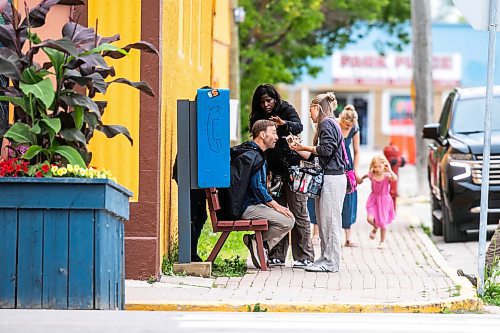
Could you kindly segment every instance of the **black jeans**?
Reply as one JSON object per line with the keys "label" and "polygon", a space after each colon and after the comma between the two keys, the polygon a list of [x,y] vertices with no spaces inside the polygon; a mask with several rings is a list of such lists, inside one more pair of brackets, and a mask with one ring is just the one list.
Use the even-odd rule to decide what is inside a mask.
{"label": "black jeans", "polygon": [[201,261],[197,253],[198,249],[198,242],[201,235],[202,230],[207,219],[206,200],[205,189],[193,189],[190,191],[191,201],[191,261]]}

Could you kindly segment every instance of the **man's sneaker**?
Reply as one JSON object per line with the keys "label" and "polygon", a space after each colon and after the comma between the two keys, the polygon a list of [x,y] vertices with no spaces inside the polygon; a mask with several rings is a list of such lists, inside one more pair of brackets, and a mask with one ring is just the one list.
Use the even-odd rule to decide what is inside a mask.
{"label": "man's sneaker", "polygon": [[323,264],[318,264],[320,265],[311,265],[307,267],[305,267],[305,271],[308,272],[323,272],[327,273],[330,272],[334,273],[339,271],[338,270],[334,270],[330,268]]}
{"label": "man's sneaker", "polygon": [[243,241],[250,253],[252,262],[254,266],[258,269],[262,268],[261,267],[259,257],[258,259],[257,243],[255,239],[254,235],[249,234],[245,234],[243,237]]}
{"label": "man's sneaker", "polygon": [[268,263],[270,267],[277,266],[284,266],[285,264],[285,262],[280,259],[276,258],[271,258],[273,259],[269,259]]}
{"label": "man's sneaker", "polygon": [[292,267],[295,268],[304,268],[309,267],[312,263],[313,262],[307,259],[302,259],[304,260],[299,260],[294,262]]}

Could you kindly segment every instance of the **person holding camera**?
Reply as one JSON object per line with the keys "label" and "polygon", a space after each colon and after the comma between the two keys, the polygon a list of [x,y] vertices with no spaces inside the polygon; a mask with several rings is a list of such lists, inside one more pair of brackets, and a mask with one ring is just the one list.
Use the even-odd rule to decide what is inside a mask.
{"label": "person holding camera", "polygon": [[306,271],[317,272],[338,272],[340,268],[342,259],[341,252],[342,226],[342,208],[347,186],[347,181],[345,173],[345,165],[342,146],[344,139],[333,116],[338,104],[333,91],[315,96],[310,105],[310,116],[312,121],[319,126],[313,141],[313,146],[306,146],[300,143],[294,143],[290,145],[291,149],[297,152],[305,159],[311,159],[317,156],[323,169],[324,175],[323,185],[320,196],[315,200],[315,204],[321,247],[321,255],[313,264],[305,268]]}
{"label": "person holding camera", "polygon": [[[250,129],[256,121],[265,119],[273,121],[277,127],[278,140],[274,148],[266,150],[266,159],[271,176],[271,187],[274,199],[280,204],[288,207],[295,217],[295,223],[291,232],[292,254],[294,260],[293,267],[298,268],[304,268],[310,265],[314,258],[314,252],[312,247],[310,235],[309,218],[307,210],[307,196],[291,191],[288,185],[289,177],[288,166],[299,165],[301,157],[290,149],[287,140],[294,140],[293,136],[301,133],[303,129],[298,113],[292,105],[282,99],[274,86],[270,84],[261,84],[255,90],[252,100],[252,108],[250,116]],[[269,266],[284,266],[290,238],[286,235],[269,253]]]}

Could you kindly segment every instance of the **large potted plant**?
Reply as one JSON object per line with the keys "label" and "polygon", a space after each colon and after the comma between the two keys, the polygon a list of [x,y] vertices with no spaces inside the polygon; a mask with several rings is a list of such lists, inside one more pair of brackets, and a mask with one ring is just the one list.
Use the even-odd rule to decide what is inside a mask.
{"label": "large potted plant", "polygon": [[[126,56],[131,49],[157,53],[154,46],[146,42],[139,42],[121,47],[111,44],[119,40],[119,36],[101,37],[92,29],[71,21],[63,26],[61,39],[41,40],[33,29],[43,26],[48,12],[55,5],[83,5],[83,0],[44,0],[26,13],[24,18],[8,0],[0,0],[0,11],[5,23],[0,25],[0,73],[10,80],[9,86],[1,89],[0,100],[13,104],[15,121],[4,136],[12,152],[0,164],[0,308],[37,308],[122,309],[124,304],[123,222],[128,220],[130,192],[113,181],[108,171],[89,167],[92,156],[87,146],[95,131],[102,131],[109,139],[119,134],[133,140],[124,126],[104,124],[101,117],[108,103],[96,99],[98,93],[105,94],[110,84],[126,84],[152,96],[154,94],[146,82],[132,82],[124,78],[113,79],[116,71],[106,63],[106,58],[118,59]],[[38,53],[45,53],[49,60],[40,64],[36,62]]]}

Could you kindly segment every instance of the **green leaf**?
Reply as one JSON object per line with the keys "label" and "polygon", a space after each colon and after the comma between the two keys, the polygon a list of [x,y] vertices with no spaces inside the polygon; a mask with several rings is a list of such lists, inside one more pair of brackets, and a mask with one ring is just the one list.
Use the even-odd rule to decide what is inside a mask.
{"label": "green leaf", "polygon": [[84,115],[84,110],[82,106],[77,106],[79,105],[73,107],[75,108],[71,114],[73,116],[75,124],[75,128],[80,129],[81,129],[83,125]]}
{"label": "green leaf", "polygon": [[28,39],[34,44],[36,44],[41,43],[41,39],[40,38],[36,33],[28,32]]}
{"label": "green leaf", "polygon": [[61,120],[58,118],[48,118],[40,120],[41,123],[43,123],[56,134],[61,130]]}
{"label": "green leaf", "polygon": [[66,159],[69,163],[74,165],[78,165],[82,167],[86,167],[86,165],[82,157],[78,151],[74,148],[69,146],[57,146],[52,149],[53,152],[60,155]]}
{"label": "green leaf", "polygon": [[36,134],[40,134],[42,130],[39,124],[39,122],[37,122],[29,131],[32,133]]}
{"label": "green leaf", "polygon": [[30,133],[28,125],[24,124],[25,123],[15,122],[11,127],[3,136],[15,142],[20,144],[23,143],[33,144],[34,142],[32,133]]}
{"label": "green leaf", "polygon": [[84,56],[90,54],[104,52],[117,52],[123,55],[127,55],[128,53],[127,51],[119,47],[106,43],[104,43],[84,53],[80,56]]}
{"label": "green leaf", "polygon": [[55,95],[54,88],[53,90],[51,79],[47,78],[36,84],[26,84],[20,81],[20,89],[26,94],[32,94],[43,103],[47,110],[51,105],[54,99]]}
{"label": "green leaf", "polygon": [[24,70],[21,76],[21,79],[23,83],[28,84],[36,84],[43,80],[44,77],[39,74],[34,67],[29,67]]}
{"label": "green leaf", "polygon": [[22,108],[25,112],[27,108],[27,106],[26,101],[22,98],[21,97],[5,96],[0,96],[0,101],[6,101],[11,103]]}
{"label": "green leaf", "polygon": [[55,69],[57,77],[61,77],[62,76],[62,72],[63,66],[65,59],[65,55],[64,53],[54,49],[48,48],[43,48],[42,50],[46,53]]}
{"label": "green leaf", "polygon": [[41,147],[37,145],[33,145],[29,147],[29,148],[23,156],[23,158],[29,160],[36,156],[37,155],[43,150],[42,147]]}
{"label": "green leaf", "polygon": [[[128,52],[132,49],[140,50],[141,51],[154,54],[158,54],[158,51],[154,45],[148,42],[144,41],[140,41],[135,43],[129,44],[122,48],[127,52]],[[118,52],[112,51],[108,51],[103,53],[103,56],[110,57],[114,59],[118,59],[122,58],[125,54]]]}

